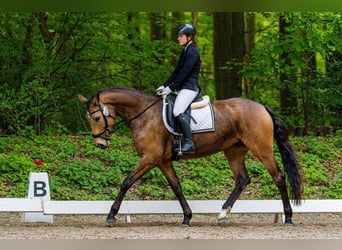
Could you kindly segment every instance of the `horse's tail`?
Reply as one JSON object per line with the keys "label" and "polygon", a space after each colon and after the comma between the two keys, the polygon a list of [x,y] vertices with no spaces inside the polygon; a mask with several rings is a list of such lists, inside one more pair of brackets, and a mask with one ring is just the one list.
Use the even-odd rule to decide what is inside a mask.
{"label": "horse's tail", "polygon": [[302,170],[296,158],[296,155],[291,144],[288,139],[288,135],[285,126],[284,122],[278,117],[275,114],[269,107],[265,107],[267,111],[270,115],[273,121],[274,129],[274,136],[278,146],[281,157],[290,185],[290,197],[296,205],[300,205],[301,201],[301,197],[303,192]]}

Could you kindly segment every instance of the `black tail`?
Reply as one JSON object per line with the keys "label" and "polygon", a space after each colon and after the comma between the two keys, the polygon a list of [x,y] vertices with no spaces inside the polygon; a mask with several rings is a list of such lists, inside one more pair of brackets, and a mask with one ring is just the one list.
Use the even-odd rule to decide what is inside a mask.
{"label": "black tail", "polygon": [[301,202],[301,198],[303,191],[303,183],[301,173],[302,170],[297,161],[296,156],[291,144],[288,139],[287,131],[286,131],[284,122],[278,117],[275,114],[269,107],[265,107],[267,111],[270,115],[273,121],[274,129],[274,136],[276,140],[282,160],[290,185],[290,197],[298,206]]}

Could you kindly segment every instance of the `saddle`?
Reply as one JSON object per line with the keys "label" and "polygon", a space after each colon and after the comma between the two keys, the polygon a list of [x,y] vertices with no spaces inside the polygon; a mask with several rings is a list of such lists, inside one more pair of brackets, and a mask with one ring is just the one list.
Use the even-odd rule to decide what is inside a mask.
{"label": "saddle", "polygon": [[[213,109],[208,96],[201,97],[199,94],[185,112],[186,115],[190,116],[190,125],[193,135],[194,133],[215,132],[215,117]],[[162,115],[164,124],[166,128],[170,133],[174,135],[173,145],[172,143],[173,151],[172,160],[179,160],[180,158],[177,149],[179,149],[181,145],[181,133],[175,118],[173,115],[173,109],[175,100],[177,95],[172,93],[167,96],[163,100],[163,106]]]}
{"label": "saddle", "polygon": [[[190,126],[192,130],[192,133],[198,133],[211,132],[215,131],[215,118],[213,109],[208,96],[204,96],[198,95],[193,102],[187,109],[184,114],[188,115],[191,119]],[[163,121],[165,126],[169,132],[175,135],[180,136],[181,134],[179,129],[175,118],[173,115],[173,108],[175,100],[177,95],[173,93],[167,96],[167,97],[163,99]]]}

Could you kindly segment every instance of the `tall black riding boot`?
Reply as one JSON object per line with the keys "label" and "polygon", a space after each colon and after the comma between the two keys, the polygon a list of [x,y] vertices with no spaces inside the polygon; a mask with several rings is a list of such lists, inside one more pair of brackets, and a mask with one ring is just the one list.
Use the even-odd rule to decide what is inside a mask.
{"label": "tall black riding boot", "polygon": [[182,133],[185,139],[185,141],[181,148],[180,152],[189,153],[195,153],[195,149],[192,138],[192,132],[190,126],[190,118],[189,116],[184,114],[183,112],[176,117],[176,119],[180,127]]}

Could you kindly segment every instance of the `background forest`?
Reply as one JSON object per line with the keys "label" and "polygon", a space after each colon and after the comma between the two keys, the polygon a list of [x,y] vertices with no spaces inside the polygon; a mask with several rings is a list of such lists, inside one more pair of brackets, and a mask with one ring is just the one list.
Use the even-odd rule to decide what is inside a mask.
{"label": "background forest", "polygon": [[[166,80],[173,69],[182,48],[176,43],[175,30],[182,22],[192,22],[197,28],[197,42],[202,61],[200,84],[204,93],[209,95],[212,100],[240,96],[251,99],[271,107],[285,122],[293,133],[306,136],[290,137],[307,178],[305,198],[342,198],[342,157],[341,127],[342,123],[342,26],[341,13],[325,12],[258,13],[240,12],[171,12],[149,13],[144,12],[100,13],[43,12],[37,13],[0,12],[0,197],[23,197],[26,191],[29,172],[48,171],[53,199],[112,199],[116,196],[122,181],[138,161],[128,129],[124,127],[113,135],[110,149],[104,151],[94,146],[85,114],[85,107],[77,98],[78,92],[88,97],[99,89],[110,86],[127,86],[151,93]],[[234,178],[222,153],[205,158],[174,163],[186,197],[192,199],[225,199],[234,186]],[[252,154],[245,160],[253,183],[245,193],[249,199],[265,199],[279,198],[279,194],[269,175],[261,164]],[[140,180],[127,195],[128,199],[174,199],[173,194],[158,169],[153,169]],[[280,162],[278,152],[275,159]]]}
{"label": "background forest", "polygon": [[84,108],[77,99],[78,92],[88,96],[101,88],[109,86],[127,86],[151,93],[166,80],[173,68],[181,48],[176,42],[174,30],[182,22],[192,22],[197,28],[197,41],[202,60],[200,82],[205,94],[210,95],[212,99],[218,99],[241,96],[266,104],[276,111],[291,128],[302,126],[304,133],[310,128],[321,126],[331,126],[336,129],[341,126],[342,88],[342,30],[341,13],[323,12],[288,13],[206,12],[172,12],[150,13],[137,12],[107,13],[85,13],[51,12],[32,13],[0,12],[0,117],[1,133],[30,136],[36,135],[75,134],[88,129],[84,116]]}

